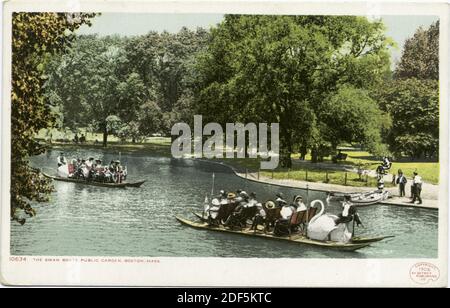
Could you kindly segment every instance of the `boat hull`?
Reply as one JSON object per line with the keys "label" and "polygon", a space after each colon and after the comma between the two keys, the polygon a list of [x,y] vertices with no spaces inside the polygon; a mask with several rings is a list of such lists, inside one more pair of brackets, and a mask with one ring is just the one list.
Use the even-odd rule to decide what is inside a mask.
{"label": "boat hull", "polygon": [[75,179],[66,178],[54,176],[51,176],[44,173],[44,177],[45,176],[54,180],[58,181],[67,182],[86,185],[102,187],[115,188],[137,187],[139,187],[146,181],[142,181],[127,183],[129,182],[121,183],[104,183],[92,181],[88,181]]}
{"label": "boat hull", "polygon": [[[370,237],[353,237],[351,241],[353,243],[359,244],[366,243],[372,243],[376,242],[381,241],[388,238],[392,238],[395,237],[390,235],[388,236]],[[206,219],[199,213],[193,212],[194,215],[201,220],[201,221],[206,222]]]}
{"label": "boat hull", "polygon": [[181,223],[190,227],[197,229],[234,234],[258,238],[261,238],[298,244],[330,249],[342,251],[355,251],[362,248],[366,247],[370,245],[370,243],[347,243],[347,244],[328,241],[318,241],[309,239],[302,235],[295,235],[284,237],[278,237],[270,234],[266,234],[261,232],[255,232],[250,230],[246,231],[239,231],[227,229],[223,226],[213,227],[204,222],[194,222],[187,219],[181,217],[175,216],[176,219]]}
{"label": "boat hull", "polygon": [[355,206],[359,207],[364,206],[372,205],[383,202],[385,200],[389,198],[389,192],[387,191],[380,192],[378,191],[370,191],[372,192],[360,193],[351,193],[347,194],[343,193],[333,193],[333,197],[337,198],[338,199],[342,198],[342,201],[345,195],[349,195],[351,198],[350,202]]}

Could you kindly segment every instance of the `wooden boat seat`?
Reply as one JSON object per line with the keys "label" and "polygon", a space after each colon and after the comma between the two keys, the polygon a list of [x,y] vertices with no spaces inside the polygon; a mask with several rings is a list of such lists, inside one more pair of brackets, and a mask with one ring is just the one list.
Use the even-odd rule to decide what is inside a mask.
{"label": "wooden boat seat", "polygon": [[308,210],[308,218],[305,222],[304,220],[305,223],[308,222],[315,216],[317,212],[317,208],[311,207]]}
{"label": "wooden boat seat", "polygon": [[296,226],[302,223],[306,222],[307,212],[309,211],[305,210],[304,211],[296,212],[291,216],[290,221],[290,225],[292,226]]}

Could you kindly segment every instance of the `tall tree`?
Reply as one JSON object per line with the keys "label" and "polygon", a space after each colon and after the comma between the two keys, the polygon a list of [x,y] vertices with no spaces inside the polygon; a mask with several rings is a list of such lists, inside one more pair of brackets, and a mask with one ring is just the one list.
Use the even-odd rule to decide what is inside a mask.
{"label": "tall tree", "polygon": [[128,122],[134,119],[142,103],[149,99],[149,93],[146,88],[138,73],[130,72],[127,68],[129,63],[124,48],[125,41],[118,37],[108,37],[100,38],[96,36],[81,36],[74,42],[69,50],[56,60],[49,72],[50,77],[47,86],[49,96],[62,106],[65,125],[72,128],[86,127],[90,124],[103,134],[103,146],[107,147],[108,135],[113,132],[110,119],[119,119],[123,122]]}
{"label": "tall tree", "polygon": [[366,91],[348,86],[342,86],[337,92],[328,98],[325,102],[323,115],[328,127],[334,127],[338,129],[328,129],[325,133],[327,140],[331,140],[332,146],[335,149],[339,143],[345,142],[349,143],[356,142],[360,143],[373,154],[381,156],[387,153],[387,149],[383,144],[380,132],[380,125],[384,125],[384,130],[390,129],[390,119],[388,114],[381,111],[376,101],[372,99]]}
{"label": "tall tree", "polygon": [[378,84],[389,71],[389,54],[387,48],[391,43],[384,35],[384,28],[382,22],[370,22],[363,17],[305,16],[257,16],[227,15],[222,23],[211,32],[211,42],[206,53],[199,57],[199,80],[196,94],[197,100],[197,112],[207,115],[209,119],[222,122],[236,121],[251,122],[278,122],[280,126],[280,161],[283,167],[289,167],[294,146],[301,143],[310,147],[322,147],[324,142],[330,143],[334,140],[326,140],[326,131],[330,129],[339,131],[340,127],[332,127],[324,119],[324,101],[343,84],[349,84],[359,88],[370,88]]}
{"label": "tall tree", "polygon": [[[52,189],[50,181],[45,179],[34,169],[29,166],[28,157],[40,154],[46,149],[33,139],[40,129],[52,127],[55,122],[55,116],[52,112],[52,108],[48,101],[44,99],[43,86],[45,82],[45,77],[43,70],[49,57],[60,51],[73,39],[72,32],[83,24],[89,24],[89,20],[94,14],[37,13],[13,13],[12,22],[12,88],[11,99],[12,103],[11,132],[11,146],[12,150],[11,159],[11,218],[18,220],[17,210],[27,208],[28,213],[32,212],[29,208],[32,202],[42,202],[47,200]],[[25,219],[20,219],[20,223],[24,223]]]}
{"label": "tall tree", "polygon": [[407,39],[404,45],[402,55],[399,63],[395,71],[395,77],[403,79],[410,78],[439,80],[439,20],[431,25],[428,29],[419,28],[411,38]]}
{"label": "tall tree", "polygon": [[388,112],[391,116],[393,125],[386,138],[392,152],[400,157],[406,155],[414,158],[427,157],[429,158],[438,156],[439,144],[439,81],[431,80],[421,80],[413,78],[394,80],[387,83],[380,90],[378,98],[379,103],[382,109]]}

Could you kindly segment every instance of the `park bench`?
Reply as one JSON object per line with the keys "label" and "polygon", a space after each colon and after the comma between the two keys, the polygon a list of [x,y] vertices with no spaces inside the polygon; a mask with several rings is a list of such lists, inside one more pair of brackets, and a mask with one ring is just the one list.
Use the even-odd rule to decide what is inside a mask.
{"label": "park bench", "polygon": [[335,163],[337,163],[339,161],[346,160],[348,155],[345,153],[343,153],[339,152],[339,153],[332,157],[332,161]]}

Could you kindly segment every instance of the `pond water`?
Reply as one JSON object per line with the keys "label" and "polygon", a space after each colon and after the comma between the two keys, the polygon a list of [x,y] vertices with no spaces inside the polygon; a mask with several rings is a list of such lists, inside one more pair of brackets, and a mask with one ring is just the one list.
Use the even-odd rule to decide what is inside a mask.
{"label": "pond water", "polygon": [[[128,166],[129,181],[142,179],[147,181],[141,188],[113,189],[54,181],[55,190],[49,203],[36,205],[38,215],[22,226],[15,222],[11,222],[11,255],[18,255],[164,257],[248,257],[275,258],[284,257],[297,258],[437,258],[438,226],[438,211],[424,209],[377,205],[357,209],[366,227],[356,229],[356,234],[361,236],[394,235],[395,237],[372,245],[356,252],[341,252],[293,244],[192,229],[177,222],[173,216],[178,215],[192,218],[191,212],[201,210],[205,195],[211,192],[212,173],[216,173],[214,189],[236,190],[240,188],[250,192],[255,191],[260,200],[272,199],[279,190],[290,200],[296,193],[306,197],[306,191],[250,182],[235,176],[228,167],[206,162],[187,160],[177,160],[165,157],[131,154],[121,154],[122,163]],[[60,152],[55,150],[34,158],[31,163],[47,172],[55,173],[57,156]],[[117,153],[82,150],[65,152],[67,157],[100,157],[104,162],[119,158]],[[324,193],[309,191],[308,196],[309,200],[326,198]],[[339,212],[339,204],[331,204],[329,212]]]}

